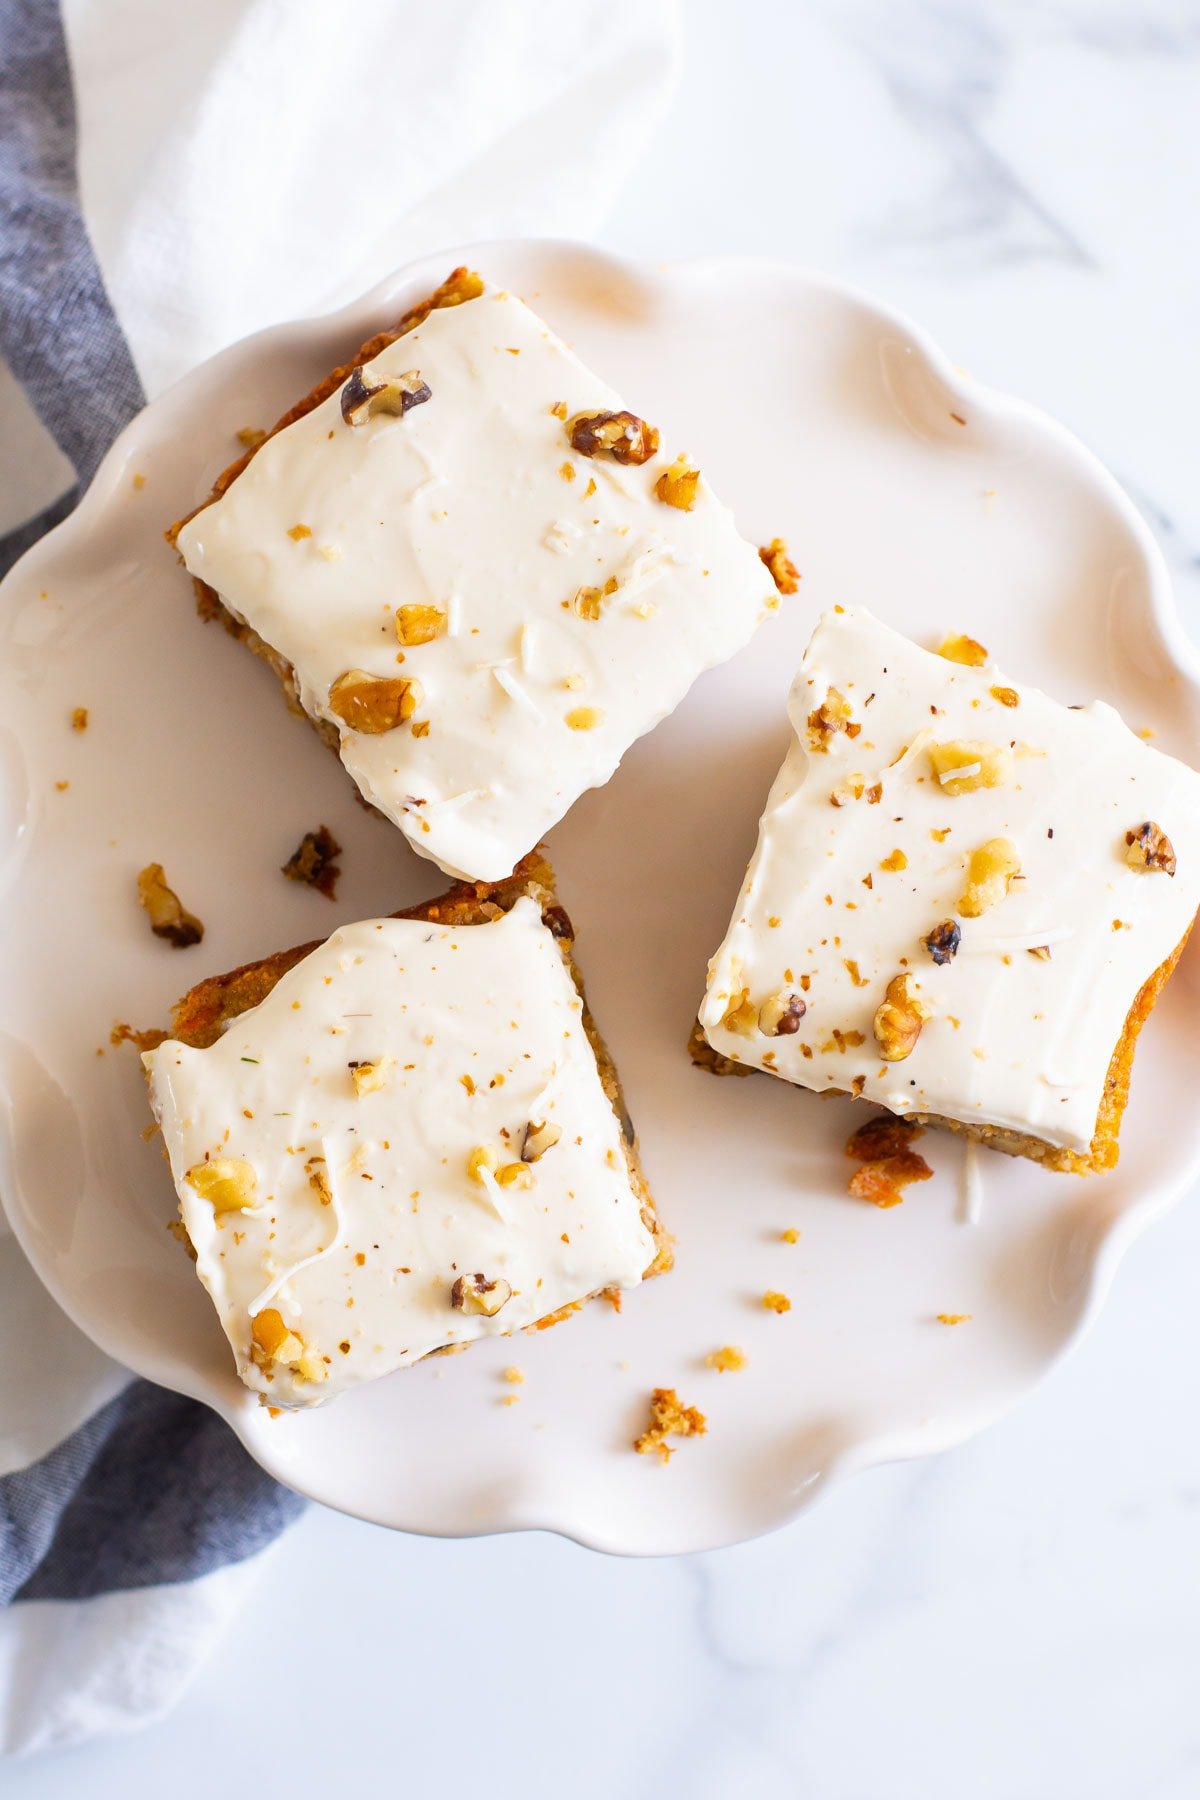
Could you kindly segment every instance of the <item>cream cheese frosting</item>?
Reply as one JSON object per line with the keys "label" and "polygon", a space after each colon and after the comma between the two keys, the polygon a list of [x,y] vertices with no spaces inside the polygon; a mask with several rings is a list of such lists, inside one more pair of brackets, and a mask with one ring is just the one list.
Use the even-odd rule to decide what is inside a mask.
{"label": "cream cheese frosting", "polygon": [[[361,371],[367,388],[416,371],[429,394],[402,412],[345,420],[341,391],[267,441],[219,500],[198,512],[177,536],[186,567],[216,590],[228,609],[292,664],[305,711],[339,730],[342,761],[366,797],[397,824],[418,851],[455,876],[492,880],[504,876],[586,788],[606,783],[629,745],[674,709],[700,672],[734,654],[777,601],[767,572],[701,474],[690,511],[664,502],[655,490],[678,450],[665,440],[648,462],[630,466],[573,449],[568,426],[577,414],[622,410],[622,402],[514,295],[485,285],[481,298],[433,312]],[[420,683],[411,713],[393,729],[374,734],[354,728],[330,705],[330,689],[348,671]],[[433,609],[417,622],[423,643],[398,638],[398,608]]]}
{"label": "cream cheese frosting", "polygon": [[[899,1114],[930,1114],[1025,1134],[1057,1147],[1084,1153],[1092,1140],[1109,1063],[1138,991],[1183,939],[1200,904],[1200,775],[1138,739],[1107,704],[1068,708],[1030,687],[921,649],[864,612],[837,609],[820,620],[790,693],[788,712],[795,738],[767,800],[756,849],[726,938],[712,961],[699,1021],[709,1043],[725,1056],[815,1090],[853,1090]],[[885,1061],[889,1019],[875,1036],[875,1019],[895,978],[908,976],[906,1024],[920,1027],[905,1056]],[[1173,869],[1134,866],[1126,836],[1149,822],[1165,834]],[[944,922],[938,961],[925,941]]]}
{"label": "cream cheese frosting", "polygon": [[444,1347],[518,1329],[604,1288],[636,1286],[656,1254],[630,1178],[617,1119],[600,1080],[578,993],[535,903],[524,897],[494,922],[450,929],[412,920],[371,920],[346,926],[282,977],[260,1005],[234,1019],[218,1042],[202,1050],[169,1039],[143,1058],[199,1276],[213,1301],[244,1382],[280,1406],[308,1406]]}

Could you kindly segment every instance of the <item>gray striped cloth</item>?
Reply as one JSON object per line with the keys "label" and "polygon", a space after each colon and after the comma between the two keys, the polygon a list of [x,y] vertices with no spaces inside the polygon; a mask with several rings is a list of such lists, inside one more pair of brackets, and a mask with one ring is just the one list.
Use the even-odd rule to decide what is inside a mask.
{"label": "gray striped cloth", "polygon": [[[295,1517],[303,1503],[260,1471],[221,1420],[199,1404],[138,1381],[134,1381],[42,1460],[0,1479],[0,1607],[39,1601],[71,1601],[192,1579],[257,1553]],[[0,573],[71,508],[116,434],[144,402],[129,350],[109,303],[81,216],[76,180],[75,108],[61,21],[54,0],[0,0],[0,355],[75,472],[75,485],[49,507],[0,538]]]}

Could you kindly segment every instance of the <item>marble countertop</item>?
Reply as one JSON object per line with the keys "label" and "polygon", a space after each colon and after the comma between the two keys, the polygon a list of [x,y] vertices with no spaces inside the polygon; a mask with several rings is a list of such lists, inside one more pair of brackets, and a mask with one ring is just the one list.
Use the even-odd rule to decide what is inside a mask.
{"label": "marble countertop", "polygon": [[[1093,1333],[1017,1414],[945,1457],[862,1475],[784,1532],[733,1551],[672,1561],[617,1563],[542,1536],[455,1543],[400,1539],[315,1508],[273,1552],[222,1650],[169,1720],[130,1739],[5,1769],[5,1800],[54,1800],[79,1786],[124,1800],[191,1800],[224,1788],[307,1797],[364,1793],[381,1780],[409,1797],[476,1785],[493,1800],[558,1789],[581,1800],[803,1796],[831,1800],[1188,1800],[1200,1790],[1200,1344],[1200,1194],[1137,1242]],[[1144,510],[1170,561],[1187,623],[1200,636],[1200,410],[1197,95],[1200,11],[1183,0],[808,0],[689,0],[684,84],[657,142],[603,238],[613,249],[653,259],[735,252],[799,261],[844,275],[912,313],[974,374],[1045,405],[1098,451]]]}

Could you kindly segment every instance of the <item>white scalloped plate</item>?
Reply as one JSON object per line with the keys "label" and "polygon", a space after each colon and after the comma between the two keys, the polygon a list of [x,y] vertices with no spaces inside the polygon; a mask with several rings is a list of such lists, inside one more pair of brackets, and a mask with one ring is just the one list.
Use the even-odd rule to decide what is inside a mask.
{"label": "white scalloped plate", "polygon": [[[426,258],[338,316],[273,329],[228,350],[156,401],[121,435],[82,506],[13,571],[0,601],[0,869],[1,1185],[16,1233],[55,1298],[96,1342],[131,1369],[216,1407],[263,1466],[293,1487],[362,1517],[412,1531],[459,1535],[540,1526],[615,1552],[689,1551],[750,1537],[793,1517],[833,1476],[958,1442],[1013,1405],[1082,1331],[1136,1232],[1185,1188],[1200,1164],[1200,1045],[1194,1027],[1200,956],[1186,957],[1141,1043],[1118,1171],[1086,1182],[985,1155],[982,1218],[963,1222],[961,1145],[930,1134],[935,1177],[886,1214],[849,1198],[843,1149],[850,1109],[762,1080],[717,1082],[690,1067],[683,1045],[785,742],[784,693],[815,616],[833,602],[862,603],[921,641],[962,629],[984,640],[1003,668],[1071,701],[1103,696],[1170,751],[1200,762],[1200,665],[1177,624],[1164,566],[1144,524],[1093,457],[1046,416],[964,378],[910,323],[826,278],[745,262],[640,268],[576,246],[509,242]],[[598,1017],[617,1056],[662,1214],[679,1239],[677,1271],[628,1297],[622,1315],[595,1304],[561,1328],[406,1370],[310,1415],[271,1419],[239,1385],[207,1299],[166,1227],[175,1199],[157,1144],[139,1141],[148,1114],[136,1054],[107,1047],[115,1018],[151,1026],[196,978],[437,891],[440,875],[354,802],[351,785],[311,731],[289,718],[265,669],[193,613],[188,583],[160,536],[235,452],[237,427],[268,423],[350,349],[434,284],[456,260],[469,260],[521,293],[649,418],[670,418],[754,541],[785,534],[804,575],[800,592],[732,665],[703,679],[676,715],[633,751],[612,784],[580,801],[550,843]],[[151,937],[133,896],[136,870],[156,858],[209,927],[202,947],[178,954]],[[707,1413],[711,1430],[664,1467],[629,1450],[654,1385],[672,1385]],[[277,869],[304,830],[325,821],[347,847],[337,905],[282,880]],[[747,1352],[745,1371],[719,1376],[704,1357],[728,1342]],[[516,1361],[527,1377],[511,1407],[501,1370]],[[767,1287],[791,1295],[785,1317],[762,1309]],[[75,705],[91,709],[86,734],[68,728]],[[946,1310],[974,1315],[954,1330],[934,1322]]]}

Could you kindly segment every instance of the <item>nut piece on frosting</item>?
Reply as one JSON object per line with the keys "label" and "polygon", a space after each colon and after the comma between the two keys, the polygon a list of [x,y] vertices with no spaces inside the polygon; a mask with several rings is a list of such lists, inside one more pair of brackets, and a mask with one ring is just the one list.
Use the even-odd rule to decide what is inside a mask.
{"label": "nut piece on frosting", "polygon": [[1146,821],[1125,833],[1127,849],[1125,860],[1131,867],[1152,872],[1163,872],[1172,877],[1176,874],[1177,861],[1173,846],[1161,827],[1153,821]]}
{"label": "nut piece on frosting", "polygon": [[329,707],[349,729],[368,735],[379,735],[395,729],[411,718],[423,694],[420,683],[410,678],[375,677],[360,669],[352,669],[339,676],[329,689]]}
{"label": "nut piece on frosting", "polygon": [[936,966],[944,966],[953,960],[959,948],[961,940],[961,929],[954,919],[945,919],[938,923],[922,941]]}
{"label": "nut piece on frosting", "polygon": [[451,1288],[451,1306],[466,1313],[494,1317],[512,1296],[512,1289],[509,1283],[501,1278],[489,1280],[481,1273],[476,1273],[457,1277]]}
{"label": "nut piece on frosting", "polygon": [[790,595],[797,592],[800,577],[799,572],[790,558],[785,540],[777,537],[759,549],[759,557],[771,575],[779,594]]}
{"label": "nut piece on frosting", "polygon": [[659,450],[659,434],[656,428],[628,410],[575,415],[565,426],[573,449],[587,457],[607,456],[622,465],[642,465]]}
{"label": "nut piece on frosting", "polygon": [[536,1122],[531,1120],[527,1125],[521,1149],[521,1158],[526,1163],[535,1163],[551,1148],[559,1142],[562,1136],[562,1127],[551,1121]]}
{"label": "nut piece on frosting", "polygon": [[692,464],[686,456],[681,454],[670,467],[659,476],[654,489],[656,497],[664,503],[683,511],[690,511],[694,504],[701,471]]}
{"label": "nut piece on frosting", "polygon": [[375,1059],[351,1061],[348,1065],[356,1095],[360,1097],[382,1090],[386,1085],[390,1071],[395,1064],[395,1057],[385,1055]]}
{"label": "nut piece on frosting", "polygon": [[379,382],[369,380],[362,366],[354,370],[341,391],[340,403],[343,420],[352,427],[360,426],[370,417],[380,414],[402,416],[414,407],[427,402],[431,397],[431,391],[418,370],[410,370]]}
{"label": "nut piece on frosting", "polygon": [[965,918],[980,917],[1005,898],[1012,882],[1020,873],[1020,865],[1015,846],[1008,838],[995,838],[988,841],[970,853],[967,871],[967,884],[959,902],[959,910]]}
{"label": "nut piece on frosting", "polygon": [[988,652],[982,644],[970,637],[960,634],[952,634],[945,638],[939,647],[938,654],[943,658],[969,667],[984,667],[988,661]]}
{"label": "nut piece on frosting", "polygon": [[959,740],[945,743],[932,743],[928,749],[929,758],[942,790],[948,795],[955,796],[972,792],[982,788],[994,788],[1009,782],[1014,768],[1012,754],[1007,746],[972,740]]}
{"label": "nut piece on frosting", "polygon": [[152,863],[141,870],[138,876],[138,898],[149,917],[152,931],[176,948],[185,948],[200,942],[204,934],[204,927],[201,921],[187,910],[167,883],[163,866],[158,863]]}
{"label": "nut piece on frosting", "polygon": [[215,1214],[243,1210],[253,1205],[256,1198],[257,1176],[251,1164],[245,1160],[233,1158],[219,1158],[195,1165],[186,1171],[186,1179],[201,1197],[210,1201]]}
{"label": "nut piece on frosting", "polygon": [[887,987],[885,1000],[875,1012],[872,1028],[877,1046],[884,1062],[897,1062],[906,1059],[915,1047],[923,1024],[933,1015],[909,985],[911,978],[906,972],[892,978]]}
{"label": "nut piece on frosting", "polygon": [[763,1033],[773,1036],[794,1035],[799,1029],[800,1023],[807,1010],[807,1003],[799,993],[782,991],[769,997],[758,1010],[758,1027]]}
{"label": "nut piece on frosting", "polygon": [[396,609],[396,635],[399,642],[406,647],[417,646],[433,641],[446,630],[447,619],[444,611],[434,606],[421,604],[403,604]]}

